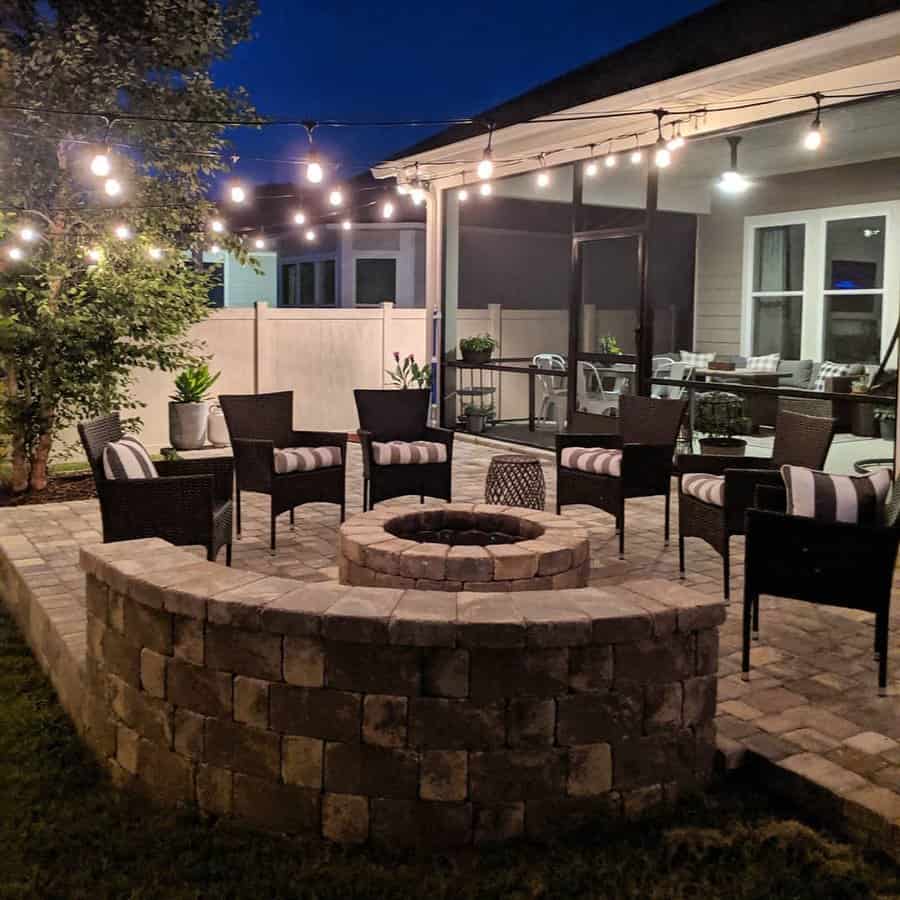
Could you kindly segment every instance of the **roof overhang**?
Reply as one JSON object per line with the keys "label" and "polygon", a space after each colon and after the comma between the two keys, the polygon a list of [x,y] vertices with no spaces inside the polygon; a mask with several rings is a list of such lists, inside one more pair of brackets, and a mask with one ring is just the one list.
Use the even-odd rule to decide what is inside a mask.
{"label": "roof overhang", "polygon": [[[696,109],[791,97],[771,105],[708,112],[692,123],[688,136],[710,134],[794,114],[814,111],[810,95],[817,92],[867,91],[900,88],[900,11],[882,15],[839,29],[587,103],[544,118],[495,130],[492,141],[497,177],[530,171],[540,166],[539,157],[544,153],[549,166],[588,158],[587,144],[595,144],[600,151],[613,139],[613,150],[626,150],[636,142],[627,135],[647,133],[640,141],[643,146],[652,145],[657,118],[653,110]],[[449,144],[413,156],[401,157],[372,167],[375,178],[406,177],[418,166],[419,177],[439,189],[476,180],[475,169],[486,144],[487,134]],[[625,111],[643,110],[642,114],[576,121],[559,121],[561,117]],[[825,99],[823,106],[845,103],[846,99]]]}

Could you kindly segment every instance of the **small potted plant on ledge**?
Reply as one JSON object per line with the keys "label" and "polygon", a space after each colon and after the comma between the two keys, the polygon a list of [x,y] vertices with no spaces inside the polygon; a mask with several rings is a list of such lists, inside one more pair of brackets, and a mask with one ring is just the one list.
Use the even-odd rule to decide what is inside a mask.
{"label": "small potted plant on ledge", "polygon": [[175,393],[170,396],[169,411],[169,434],[171,446],[177,450],[191,450],[204,448],[206,442],[208,418],[208,392],[221,373],[211,374],[206,363],[183,370],[175,380]]}
{"label": "small potted plant on ledge", "polygon": [[459,346],[463,362],[479,365],[489,361],[493,352],[497,345],[497,341],[490,335],[486,333],[459,340]]}
{"label": "small potted plant on ledge", "polygon": [[734,435],[746,433],[748,421],[744,415],[743,402],[739,396],[719,390],[698,395],[693,429],[706,435],[699,440],[701,453],[712,455],[725,455],[744,456],[747,441]]}
{"label": "small potted plant on ledge", "polygon": [[877,425],[880,439],[893,442],[895,440],[896,428],[896,413],[893,409],[887,408],[881,408],[874,412],[873,417]]}
{"label": "small potted plant on ledge", "polygon": [[607,334],[598,338],[597,343],[597,352],[601,354],[614,355],[622,355],[622,351],[615,337],[611,334]]}
{"label": "small potted plant on ledge", "polygon": [[483,405],[467,405],[464,410],[464,415],[469,433],[476,434],[483,433],[494,415],[494,409],[493,405],[481,406]]}

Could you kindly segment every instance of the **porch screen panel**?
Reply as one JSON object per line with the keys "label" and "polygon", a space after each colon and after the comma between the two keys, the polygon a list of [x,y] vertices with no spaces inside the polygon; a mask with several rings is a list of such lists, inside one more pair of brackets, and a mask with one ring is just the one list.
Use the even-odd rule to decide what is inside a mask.
{"label": "porch screen panel", "polygon": [[805,227],[802,223],[758,228],[754,232],[752,300],[752,331],[754,356],[779,352],[784,359],[799,359],[801,354],[801,332],[804,280]]}
{"label": "porch screen panel", "polygon": [[886,220],[884,216],[827,221],[826,226],[824,313],[824,351],[826,359],[838,362],[875,364],[880,359]]}

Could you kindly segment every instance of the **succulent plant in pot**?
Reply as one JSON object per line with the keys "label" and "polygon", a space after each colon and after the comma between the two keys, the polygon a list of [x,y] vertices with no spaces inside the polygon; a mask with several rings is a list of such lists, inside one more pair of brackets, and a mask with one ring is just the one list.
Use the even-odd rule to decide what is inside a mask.
{"label": "succulent plant in pot", "polygon": [[488,362],[494,350],[497,346],[497,341],[489,334],[485,333],[471,337],[460,339],[459,346],[463,362],[475,364],[482,364]]}
{"label": "succulent plant in pot", "polygon": [[175,392],[170,396],[169,411],[169,420],[170,444],[177,450],[190,450],[202,448],[206,442],[208,417],[208,392],[221,373],[211,374],[206,363],[186,368],[175,378]]}
{"label": "succulent plant in pot", "polygon": [[873,417],[878,429],[879,436],[882,440],[891,441],[895,441],[896,427],[896,411],[892,408],[879,408],[874,412]]}
{"label": "succulent plant in pot", "polygon": [[697,397],[694,424],[695,431],[701,432],[706,436],[699,440],[701,454],[744,456],[747,441],[734,435],[747,433],[748,421],[745,415],[741,398],[731,393],[720,391],[714,391],[701,394]]}

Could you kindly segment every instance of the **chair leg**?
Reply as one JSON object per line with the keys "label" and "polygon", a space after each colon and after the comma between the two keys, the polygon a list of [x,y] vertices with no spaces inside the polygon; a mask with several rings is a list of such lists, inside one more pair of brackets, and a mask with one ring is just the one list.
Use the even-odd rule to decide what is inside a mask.
{"label": "chair leg", "polygon": [[665,511],[664,534],[664,545],[668,546],[670,541],[670,516],[671,494],[671,488],[665,493]]}
{"label": "chair leg", "polygon": [[291,507],[290,512],[290,516],[289,520],[290,526],[290,530],[293,531],[295,530],[295,509]]}
{"label": "chair leg", "polygon": [[887,695],[887,671],[888,639],[889,633],[888,616],[886,612],[876,614],[876,639],[878,642],[878,694],[881,698]]}
{"label": "chair leg", "polygon": [[339,520],[342,524],[345,520],[345,501],[340,502],[340,518]]}
{"label": "chair leg", "polygon": [[232,544],[230,541],[226,546],[226,566],[231,568],[232,562]]}
{"label": "chair leg", "polygon": [[685,556],[685,539],[679,528],[679,575],[680,579],[684,579],[686,575]]}
{"label": "chair leg", "polygon": [[730,602],[730,562],[729,543],[727,537],[726,541],[722,558],[723,558],[723,575],[724,597],[726,603]]}
{"label": "chair leg", "polygon": [[368,507],[369,483],[368,479],[364,479],[363,484],[363,512],[368,512]]}
{"label": "chair leg", "polygon": [[756,599],[745,585],[744,596],[742,631],[742,679],[749,682],[750,658],[750,638],[752,615],[752,610],[755,604]]}
{"label": "chair leg", "polygon": [[759,611],[760,603],[758,594],[756,594],[754,598],[753,615],[753,634],[754,640],[759,640]]}
{"label": "chair leg", "polygon": [[619,558],[624,560],[625,534],[624,524],[625,516],[624,498],[620,507],[619,515],[617,518],[617,523],[619,535]]}
{"label": "chair leg", "polygon": [[235,494],[236,520],[236,537],[239,541],[241,538],[241,494],[240,489],[236,489]]}
{"label": "chair leg", "polygon": [[276,549],[276,516],[273,512],[270,517],[270,555],[274,556]]}
{"label": "chair leg", "polygon": [[420,494],[420,504],[424,504],[425,500],[425,494]]}

